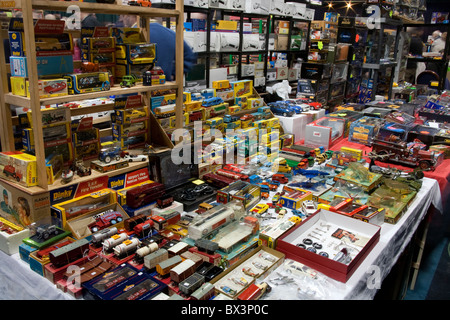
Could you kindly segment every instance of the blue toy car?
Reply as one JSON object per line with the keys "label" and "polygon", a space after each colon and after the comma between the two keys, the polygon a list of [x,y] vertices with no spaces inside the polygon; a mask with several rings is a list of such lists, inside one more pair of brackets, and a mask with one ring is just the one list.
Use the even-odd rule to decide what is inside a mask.
{"label": "blue toy car", "polygon": [[119,147],[113,147],[111,148],[106,148],[101,150],[99,154],[99,160],[106,163],[110,163],[113,159],[117,161],[121,160],[120,159],[121,148]]}
{"label": "blue toy car", "polygon": [[293,110],[286,106],[278,104],[279,105],[271,104],[270,106],[270,110],[271,110],[273,114],[282,116],[289,117],[293,116],[295,112]]}

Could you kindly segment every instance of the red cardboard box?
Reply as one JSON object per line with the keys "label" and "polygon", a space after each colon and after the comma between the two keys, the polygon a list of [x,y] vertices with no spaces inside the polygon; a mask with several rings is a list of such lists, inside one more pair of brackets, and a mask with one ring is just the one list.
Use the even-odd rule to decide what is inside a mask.
{"label": "red cardboard box", "polygon": [[[294,260],[304,264],[336,280],[344,283],[348,280],[379,240],[381,227],[322,209],[289,231],[280,238],[277,243],[276,249],[286,255],[286,258]],[[348,234],[348,240],[340,248],[345,247],[350,248],[353,253],[351,261],[347,264],[333,260],[338,251],[334,252],[330,248],[326,242],[332,242],[337,243],[344,240],[343,234]],[[308,238],[316,242],[318,241],[310,234],[316,235],[311,230],[318,228],[325,230],[327,228],[322,225],[330,225],[323,237],[322,249],[317,250],[315,253],[299,246],[302,242],[300,239]],[[318,254],[319,252],[328,252],[329,258]],[[351,248],[356,248],[356,244],[361,245],[359,252]],[[353,245],[351,238],[355,241]]]}

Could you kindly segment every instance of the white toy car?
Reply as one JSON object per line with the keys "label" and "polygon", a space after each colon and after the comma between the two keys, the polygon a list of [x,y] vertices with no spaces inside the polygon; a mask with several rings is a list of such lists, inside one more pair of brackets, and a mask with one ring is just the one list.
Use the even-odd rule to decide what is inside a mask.
{"label": "white toy car", "polygon": [[317,211],[318,210],[316,204],[311,200],[305,200],[307,201],[303,201],[301,208],[302,211],[305,215],[307,217],[311,215]]}
{"label": "white toy car", "polygon": [[137,155],[127,154],[122,158],[125,160],[130,162],[134,162],[147,161],[148,159],[149,158],[145,155]]}

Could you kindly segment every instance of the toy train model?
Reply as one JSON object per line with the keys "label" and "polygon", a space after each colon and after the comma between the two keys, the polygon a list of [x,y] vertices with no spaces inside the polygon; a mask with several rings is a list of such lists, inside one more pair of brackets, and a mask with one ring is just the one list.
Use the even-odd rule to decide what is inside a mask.
{"label": "toy train model", "polygon": [[86,239],[81,239],[72,243],[60,248],[56,249],[49,253],[49,258],[51,263],[56,267],[61,267],[77,260],[83,257],[88,250],[89,252],[89,241]]}
{"label": "toy train model", "polygon": [[138,208],[147,204],[149,204],[155,201],[161,197],[165,194],[165,188],[163,184],[157,182],[153,182],[148,184],[142,185],[127,191],[126,196],[126,205],[131,208]]}

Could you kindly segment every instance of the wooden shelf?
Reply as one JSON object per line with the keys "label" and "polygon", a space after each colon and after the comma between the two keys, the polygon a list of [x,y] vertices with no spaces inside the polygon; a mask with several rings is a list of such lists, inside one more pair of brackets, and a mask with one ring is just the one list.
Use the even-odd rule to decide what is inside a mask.
{"label": "wooden shelf", "polygon": [[[57,97],[43,98],[40,99],[40,105],[46,105],[70,102],[73,101],[93,99],[107,96],[120,95],[124,95],[137,93],[144,92],[149,92],[159,90],[175,89],[179,86],[174,82],[167,82],[162,85],[149,86],[137,85],[133,87],[129,88],[122,88],[118,86],[111,87],[111,89],[107,91],[102,91],[96,92],[62,96]],[[22,107],[30,107],[30,98],[21,96],[14,95],[8,92],[5,96],[5,103],[16,105]]]}
{"label": "wooden shelf", "polygon": [[75,175],[72,181],[68,183],[62,183],[60,178],[49,186],[47,190],[39,186],[27,187],[2,178],[0,178],[1,182],[6,182],[13,187],[31,195],[33,195],[55,190],[60,188],[65,187],[94,179],[102,176],[106,176],[110,177],[133,171],[139,169],[143,168],[148,166],[148,161],[141,162],[131,162],[128,167],[127,167],[104,173],[99,172],[92,169],[92,174],[88,176],[80,177]]}
{"label": "wooden shelf", "polygon": [[178,17],[180,13],[180,10],[170,9],[163,9],[159,8],[122,5],[99,3],[80,2],[64,1],[35,0],[31,2],[33,9],[38,9],[56,11],[67,11],[68,7],[75,5],[79,7],[82,12],[98,13],[103,14],[114,14],[119,15],[123,14],[134,15],[138,15],[142,17]]}

